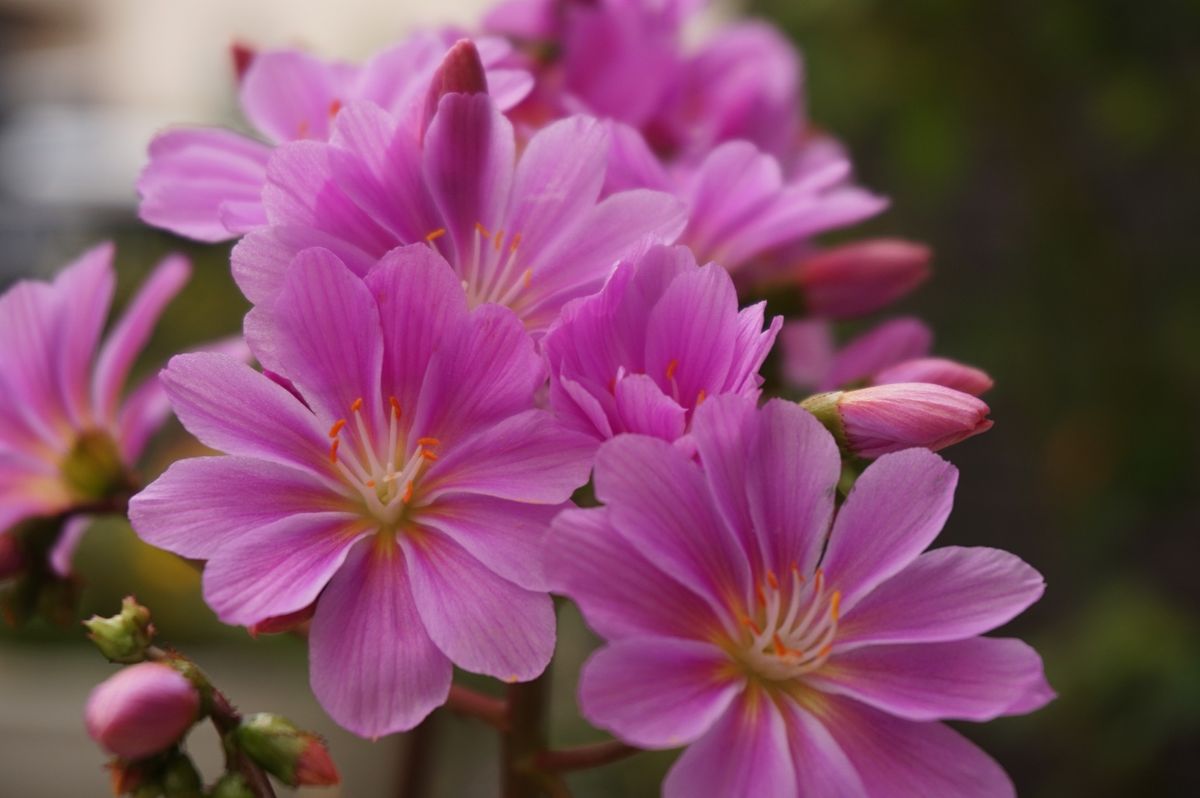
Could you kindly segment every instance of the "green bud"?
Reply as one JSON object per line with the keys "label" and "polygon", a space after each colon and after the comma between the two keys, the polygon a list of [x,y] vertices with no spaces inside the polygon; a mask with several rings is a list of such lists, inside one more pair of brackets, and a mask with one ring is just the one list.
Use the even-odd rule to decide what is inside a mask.
{"label": "green bud", "polygon": [[165,798],[201,798],[203,786],[200,775],[189,757],[181,752],[176,752],[167,763],[164,769],[162,777],[162,785]]}
{"label": "green bud", "polygon": [[156,784],[146,784],[136,789],[131,795],[135,798],[159,798],[163,795],[161,787]]}
{"label": "green bud", "polygon": [[255,798],[255,795],[240,773],[226,773],[211,789],[208,794],[209,798]]}
{"label": "green bud", "polygon": [[130,595],[123,600],[121,613],[108,618],[97,616],[83,622],[89,631],[89,637],[105,657],[113,662],[129,664],[143,661],[154,634],[154,628],[150,621],[150,611],[137,603]]}
{"label": "green bud", "polygon": [[244,717],[234,734],[237,746],[262,768],[290,786],[311,785],[325,786],[338,783],[339,777],[323,742],[314,734],[301,730],[285,718],[269,713],[260,713]]}
{"label": "green bud", "polygon": [[65,484],[78,499],[85,500],[101,500],[112,496],[128,488],[130,480],[116,444],[108,433],[94,430],[82,433],[75,441],[72,447],[60,465],[60,473]]}
{"label": "green bud", "polygon": [[845,428],[838,407],[843,391],[835,391],[816,394],[800,402],[801,406],[817,418],[834,437],[840,449],[844,452],[850,451],[848,444]]}

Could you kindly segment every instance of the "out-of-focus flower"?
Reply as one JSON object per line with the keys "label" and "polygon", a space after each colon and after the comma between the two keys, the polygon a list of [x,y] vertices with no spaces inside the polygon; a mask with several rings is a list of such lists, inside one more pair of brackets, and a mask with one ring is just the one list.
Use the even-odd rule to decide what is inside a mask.
{"label": "out-of-focus flower", "polygon": [[834,435],[847,454],[865,458],[874,458],[887,453],[915,447],[936,451],[988,430],[994,425],[987,417],[990,410],[984,402],[973,395],[939,385],[924,383],[895,383],[853,390],[822,393],[805,399],[802,405],[816,416]]}
{"label": "out-of-focus flower", "polygon": [[200,706],[200,698],[195,686],[175,669],[160,663],[143,662],[123,668],[93,690],[88,699],[85,714],[85,722],[89,735],[104,749],[124,759],[137,760],[172,747],[196,721]]}
{"label": "out-of-focus flower", "polygon": [[882,309],[909,293],[928,278],[931,253],[924,245],[893,239],[873,239],[835,247],[801,260],[794,268],[794,275],[809,313],[823,318],[842,319],[861,317]]}
{"label": "out-of-focus flower", "polygon": [[[177,128],[159,134],[150,145],[149,162],[139,180],[140,216],[145,222],[191,238],[211,242],[232,239],[266,223],[261,196],[271,152],[278,145],[288,141],[329,139],[340,109],[359,99],[372,101],[412,125],[418,125],[428,87],[444,55],[457,36],[451,31],[418,33],[372,57],[361,66],[339,61],[324,61],[298,50],[255,52],[237,44],[233,50],[242,111],[261,139],[218,128]],[[525,71],[503,66],[511,49],[501,38],[483,38],[477,42],[492,95],[501,109],[510,108],[527,94],[533,81]]]}
{"label": "out-of-focus flower", "polygon": [[548,539],[548,566],[557,590],[577,601],[590,625],[609,642],[585,664],[579,693],[585,717],[634,745],[650,748],[688,747],[664,782],[666,798],[815,795],[1012,796],[1013,786],[997,763],[938,720],[983,720],[1033,711],[1052,698],[1037,652],[1018,640],[979,636],[1013,618],[1042,594],[1042,577],[1018,559],[1002,550],[951,547],[927,552],[950,511],[956,478],[954,467],[923,449],[883,456],[865,471],[834,518],[834,495],[842,464],[832,437],[800,407],[774,399],[760,410],[743,397],[717,397],[698,409],[693,427],[700,463],[673,446],[646,436],[622,435],[600,447],[594,484],[603,508],[566,511],[556,519]]}
{"label": "out-of-focus flower", "polygon": [[284,271],[276,297],[253,310],[245,321],[249,342],[260,362],[290,387],[220,354],[175,357],[162,376],[179,419],[202,442],[229,455],[181,460],[131,502],[130,520],[143,539],[184,556],[205,559],[204,596],[224,622],[251,626],[316,605],[310,632],[311,681],[315,694],[335,720],[360,735],[373,737],[413,727],[447,697],[453,665],[515,682],[539,675],[554,652],[554,616],[541,568],[541,539],[550,520],[588,476],[592,443],[534,407],[534,394],[546,376],[532,340],[510,310],[488,303],[470,311],[457,276],[435,251],[423,243],[395,250],[361,279],[326,249],[305,250]]}
{"label": "out-of-focus flower", "polygon": [[623,264],[599,294],[571,303],[543,342],[552,369],[550,401],[557,415],[569,425],[604,440],[622,432],[644,433],[672,441],[685,433],[693,410],[709,397],[732,392],[757,400],[762,380],[758,372],[783,321],[778,316],[763,330],[765,302],[739,311],[736,292],[728,274],[715,263],[698,268],[693,254],[685,247],[657,247],[633,263]]}
{"label": "out-of-focus flower", "polygon": [[244,718],[234,733],[237,745],[249,755],[255,762],[289,786],[325,786],[337,784],[340,780],[333,762],[324,743],[315,735],[300,729],[286,719],[270,713],[258,713]]}
{"label": "out-of-focus flower", "polygon": [[15,284],[0,297],[0,388],[4,400],[0,407],[0,534],[26,518],[52,515],[104,501],[131,488],[130,472],[152,432],[166,419],[170,408],[156,376],[148,379],[122,400],[122,391],[134,361],[150,335],[158,317],[187,280],[190,271],[186,259],[169,256],[153,271],[101,346],[100,340],[114,291],[113,246],[105,244],[91,250],[63,270],[52,283],[28,280]]}
{"label": "out-of-focus flower", "polygon": [[977,396],[989,391],[994,383],[990,376],[978,368],[944,358],[930,356],[934,335],[923,322],[910,316],[890,320],[855,338],[836,352],[829,323],[820,319],[803,319],[786,323],[781,333],[784,378],[799,388],[829,391],[834,389],[906,382],[922,382],[940,385]]}
{"label": "out-of-focus flower", "polygon": [[[568,300],[598,291],[619,260],[632,257],[653,243],[671,243],[685,224],[684,212],[678,201],[666,194],[644,190],[621,192],[600,200],[609,146],[606,127],[591,118],[575,117],[559,121],[534,135],[517,158],[512,127],[489,95],[451,92],[436,98],[436,111],[423,134],[399,122],[379,106],[366,102],[349,105],[338,114],[329,143],[295,142],[280,147],[271,160],[264,199],[270,226],[250,234],[233,250],[234,275],[247,297],[257,304],[277,291],[292,255],[309,245],[331,248],[356,274],[363,275],[389,250],[400,244],[425,243],[451,263],[472,307],[489,302],[511,307],[532,332],[546,328]],[[472,46],[453,50],[452,58],[476,58]]]}

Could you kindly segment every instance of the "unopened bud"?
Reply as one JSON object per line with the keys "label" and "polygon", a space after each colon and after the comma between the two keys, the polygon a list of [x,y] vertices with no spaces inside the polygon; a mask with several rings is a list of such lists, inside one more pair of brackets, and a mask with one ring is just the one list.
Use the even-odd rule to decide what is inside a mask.
{"label": "unopened bud", "polygon": [[105,657],[115,663],[135,663],[143,661],[154,634],[154,628],[150,621],[150,611],[141,605],[130,595],[123,600],[121,613],[108,618],[97,616],[83,622],[89,631],[89,637]]}
{"label": "unopened bud", "polygon": [[877,373],[872,382],[877,385],[903,383],[929,383],[946,387],[976,396],[983,394],[993,387],[994,381],[986,372],[974,367],[944,358],[927,357],[908,360],[896,364]]}
{"label": "unopened bud", "polygon": [[242,81],[257,54],[254,49],[242,42],[234,41],[230,46],[230,55],[234,70],[235,77],[238,83]]}
{"label": "unopened bud", "polygon": [[324,744],[316,735],[298,728],[285,718],[269,713],[260,713],[244,717],[234,734],[239,747],[261,767],[290,786],[322,786],[338,784],[339,776]]}
{"label": "unopened bud", "polygon": [[209,790],[209,798],[256,798],[256,794],[250,787],[242,775],[235,772],[228,772]]}
{"label": "unopened bud", "polygon": [[474,94],[486,94],[488,90],[485,70],[474,42],[468,39],[461,39],[449,49],[432,77],[426,97],[423,127],[427,128],[437,111],[442,97],[451,93]]}
{"label": "unopened bud", "polygon": [[203,790],[203,785],[201,777],[190,757],[181,752],[175,752],[165,766],[161,780],[164,798],[201,798]]}
{"label": "unopened bud", "polygon": [[901,317],[886,321],[849,341],[833,357],[828,371],[820,385],[820,390],[829,390],[870,384],[870,378],[884,369],[903,361],[928,356],[933,342],[933,334],[927,325],[914,317]]}
{"label": "unopened bud", "polygon": [[811,314],[832,319],[849,319],[867,315],[881,309],[909,293],[929,276],[930,250],[923,245],[896,239],[877,239],[839,246],[816,254],[801,262],[797,269],[797,276],[807,309]]}
{"label": "unopened bud", "polygon": [[112,791],[114,796],[133,795],[138,791],[148,787],[157,788],[153,773],[155,769],[150,763],[136,762],[130,762],[119,758],[109,762],[106,766],[110,772],[110,782]]}
{"label": "unopened bud", "polygon": [[919,383],[902,383],[876,386],[850,391],[818,394],[801,403],[833,433],[845,453],[864,458],[874,458],[890,452],[919,447],[936,451],[989,429],[993,423],[985,417],[990,411],[986,404],[972,395],[938,385]]}
{"label": "unopened bud", "polygon": [[89,734],[97,743],[110,752],[126,759],[137,760],[165,750],[175,744],[199,717],[200,697],[193,684],[176,670],[164,664],[146,662],[124,668],[96,687],[89,696],[85,712],[85,723]]}

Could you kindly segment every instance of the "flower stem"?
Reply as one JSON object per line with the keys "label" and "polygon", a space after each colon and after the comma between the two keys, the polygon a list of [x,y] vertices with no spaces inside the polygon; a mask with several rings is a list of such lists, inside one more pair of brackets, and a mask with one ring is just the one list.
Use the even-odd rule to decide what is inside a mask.
{"label": "flower stem", "polygon": [[505,700],[482,694],[460,685],[452,685],[445,707],[456,714],[477,718],[501,732],[507,732],[509,719],[507,705]]}
{"label": "flower stem", "polygon": [[541,770],[549,772],[565,772],[588,769],[609,764],[638,753],[639,749],[617,740],[610,740],[605,742],[558,750],[542,750],[536,760],[537,767]]}
{"label": "flower stem", "polygon": [[398,798],[419,798],[427,794],[431,779],[434,751],[436,743],[436,729],[437,713],[433,713],[405,736],[406,747],[401,760],[402,765],[399,780]]}
{"label": "flower stem", "polygon": [[536,767],[536,760],[546,741],[546,726],[548,705],[549,675],[549,670],[532,681],[510,685],[508,690],[507,713],[508,729],[502,736],[502,798],[538,798],[546,793],[546,778]]}

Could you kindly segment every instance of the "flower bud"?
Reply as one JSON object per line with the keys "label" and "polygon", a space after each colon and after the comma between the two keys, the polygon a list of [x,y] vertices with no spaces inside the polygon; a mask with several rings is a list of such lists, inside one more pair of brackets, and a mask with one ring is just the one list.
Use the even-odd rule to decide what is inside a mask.
{"label": "flower bud", "polygon": [[203,789],[201,777],[190,757],[181,752],[176,752],[164,766],[161,779],[163,798],[201,798]]}
{"label": "flower bud", "polygon": [[449,93],[478,94],[486,94],[488,90],[485,70],[474,42],[468,39],[460,39],[449,49],[432,77],[426,97],[423,128],[427,128],[438,109],[441,98]]}
{"label": "flower bud", "polygon": [[814,315],[836,319],[856,318],[879,310],[909,293],[929,276],[930,249],[922,245],[897,239],[876,239],[839,246],[816,254],[801,262],[797,268],[797,278],[803,293],[807,310]]}
{"label": "flower bud", "polygon": [[82,623],[88,628],[90,638],[105,657],[115,663],[136,663],[144,660],[146,650],[154,636],[154,629],[150,621],[150,613],[148,609],[138,604],[131,595],[123,600],[121,613],[105,619],[97,615]]}
{"label": "flower bud", "polygon": [[903,361],[878,372],[872,380],[875,385],[902,383],[927,383],[939,385],[976,396],[980,395],[993,388],[994,382],[988,374],[980,369],[945,358],[927,357]]}
{"label": "flower bud", "polygon": [[230,55],[234,71],[236,82],[241,83],[257,54],[253,48],[243,42],[235,41],[230,46]]}
{"label": "flower bud", "polygon": [[854,456],[872,458],[907,448],[920,447],[936,451],[989,429],[993,423],[986,417],[990,410],[986,404],[974,396],[938,385],[919,383],[900,383],[865,388],[857,390],[819,394],[804,401],[802,405],[816,416],[835,436],[843,451]]}
{"label": "flower bud", "polygon": [[255,794],[241,774],[234,772],[228,772],[212,787],[209,793],[209,798],[256,798]]}
{"label": "flower bud", "polygon": [[339,776],[324,744],[315,734],[301,730],[285,718],[269,713],[259,713],[244,717],[235,732],[235,739],[239,747],[261,767],[290,786],[312,785],[321,786],[338,784]]}
{"label": "flower bud", "polygon": [[96,687],[88,698],[85,714],[85,723],[90,736],[105,749],[125,759],[137,760],[165,750],[175,744],[198,718],[201,697],[190,681],[171,667],[158,663],[144,662],[123,669]]}
{"label": "flower bud", "polygon": [[118,758],[109,762],[106,766],[110,771],[110,784],[114,796],[133,795],[138,791],[147,788],[158,789],[154,777],[155,763],[131,762]]}

